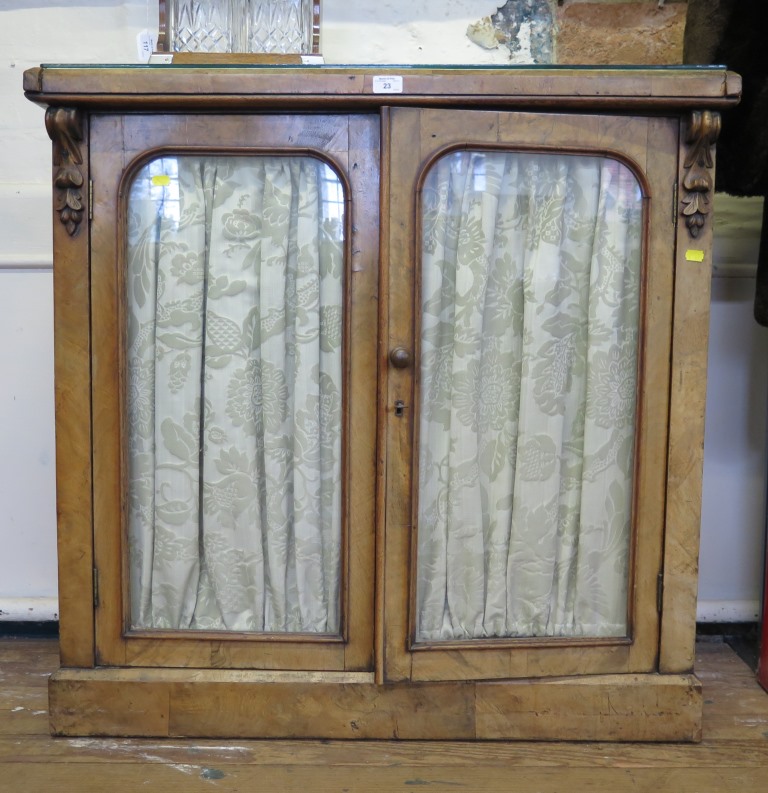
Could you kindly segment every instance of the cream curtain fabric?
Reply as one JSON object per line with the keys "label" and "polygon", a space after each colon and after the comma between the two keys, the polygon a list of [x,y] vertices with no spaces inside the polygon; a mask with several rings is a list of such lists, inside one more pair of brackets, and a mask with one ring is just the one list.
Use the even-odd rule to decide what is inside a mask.
{"label": "cream curtain fabric", "polygon": [[421,380],[416,638],[421,641],[530,636],[620,636],[626,634],[642,225],[642,199],[637,181],[626,167],[614,160],[584,156],[462,151],[443,156],[433,167],[423,189]]}
{"label": "cream curtain fabric", "polygon": [[338,633],[341,526],[342,278],[342,188],[335,174],[323,163],[310,157],[213,157],[179,156],[154,160],[143,168],[132,183],[128,204],[126,304],[127,310],[128,517],[132,624],[136,628]]}

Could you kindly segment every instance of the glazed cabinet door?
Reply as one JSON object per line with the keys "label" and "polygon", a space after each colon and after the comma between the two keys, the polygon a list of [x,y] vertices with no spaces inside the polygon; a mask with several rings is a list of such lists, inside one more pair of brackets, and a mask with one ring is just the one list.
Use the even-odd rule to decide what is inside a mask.
{"label": "glazed cabinet door", "polygon": [[386,447],[386,541],[380,577],[383,593],[382,677],[389,680],[462,680],[653,671],[657,663],[659,623],[657,589],[662,562],[674,245],[673,193],[678,141],[676,121],[658,118],[398,108],[390,110],[385,155],[391,213],[386,239],[387,326],[381,356],[386,387],[382,398]]}
{"label": "glazed cabinet door", "polygon": [[122,666],[216,667],[274,670],[361,671],[372,670],[375,432],[378,169],[378,117],[359,115],[106,115],[91,118],[91,169],[93,182],[92,269],[94,532],[99,589],[96,616],[97,664]]}

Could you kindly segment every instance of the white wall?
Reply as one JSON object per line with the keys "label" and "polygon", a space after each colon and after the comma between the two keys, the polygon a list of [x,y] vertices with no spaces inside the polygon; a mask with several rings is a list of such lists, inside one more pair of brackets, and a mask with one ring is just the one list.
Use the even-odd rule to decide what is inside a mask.
{"label": "white wall", "polygon": [[715,205],[715,270],[712,285],[709,362],[702,511],[702,536],[698,614],[700,621],[752,621],[759,616],[764,557],[763,551],[766,467],[766,415],[768,411],[768,329],[758,326],[752,318],[755,282],[754,273],[758,250],[762,201],[758,199],[740,199],[717,195]]}
{"label": "white wall", "polygon": [[[21,88],[22,70],[43,62],[136,62],[136,33],[156,26],[157,0],[0,0],[0,214],[0,385],[0,619],[50,619],[56,615],[56,590],[51,296],[50,143],[44,131],[43,111],[25,100]],[[740,618],[754,610],[759,594],[764,466],[763,422],[766,391],[764,332],[752,326],[749,317],[749,275],[716,280],[713,292],[714,341],[712,347],[706,459],[701,592],[704,618]],[[482,50],[465,37],[466,25],[496,10],[496,0],[324,0],[322,49],[327,63],[504,63],[505,52]],[[752,253],[723,254],[741,261]]]}

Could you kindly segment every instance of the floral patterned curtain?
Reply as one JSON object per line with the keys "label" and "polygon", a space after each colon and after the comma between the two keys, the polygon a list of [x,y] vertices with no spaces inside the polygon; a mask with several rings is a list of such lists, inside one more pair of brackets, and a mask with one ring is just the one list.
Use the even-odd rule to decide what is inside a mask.
{"label": "floral patterned curtain", "polygon": [[176,156],[149,161],[132,182],[128,204],[126,303],[127,307],[128,527],[132,626],[136,628],[338,633],[341,526],[341,471],[343,192],[337,176],[321,161],[307,157],[220,157]]}
{"label": "floral patterned curtain", "polygon": [[493,637],[621,636],[627,633],[627,599],[632,490],[643,198],[636,179],[626,167],[612,159],[572,155],[459,151],[440,158],[431,169],[423,189],[422,297],[416,634],[419,642]]}

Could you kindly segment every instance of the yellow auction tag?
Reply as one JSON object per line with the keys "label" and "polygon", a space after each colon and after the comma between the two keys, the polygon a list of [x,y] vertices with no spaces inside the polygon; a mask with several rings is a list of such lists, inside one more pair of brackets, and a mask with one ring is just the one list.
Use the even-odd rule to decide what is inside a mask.
{"label": "yellow auction tag", "polygon": [[157,175],[153,175],[151,181],[153,186],[162,186],[164,187],[170,185],[171,180],[169,176],[164,174]]}
{"label": "yellow auction tag", "polygon": [[703,250],[689,249],[686,250],[685,257],[687,261],[696,262],[704,262],[705,253]]}

